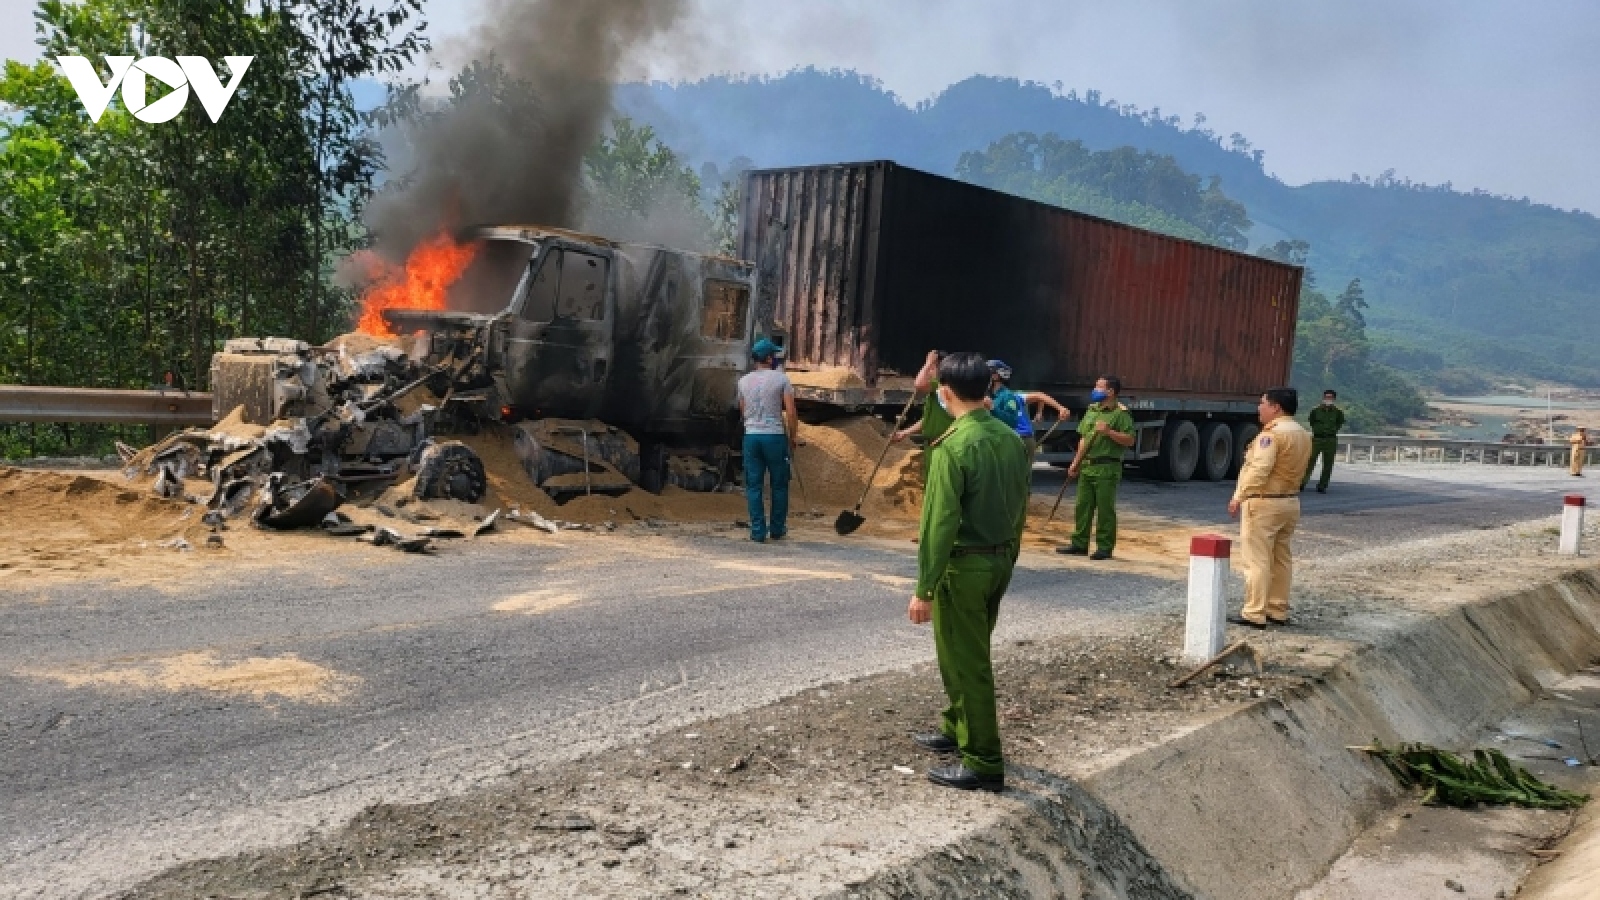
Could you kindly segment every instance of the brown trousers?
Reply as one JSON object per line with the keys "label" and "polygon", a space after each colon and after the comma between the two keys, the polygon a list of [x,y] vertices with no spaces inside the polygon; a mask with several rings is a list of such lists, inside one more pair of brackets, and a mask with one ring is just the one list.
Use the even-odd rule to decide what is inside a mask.
{"label": "brown trousers", "polygon": [[1246,579],[1246,596],[1241,616],[1258,624],[1268,619],[1283,620],[1289,616],[1289,597],[1292,579],[1292,558],[1291,541],[1300,517],[1300,500],[1292,498],[1257,498],[1246,500],[1242,503],[1240,564]]}

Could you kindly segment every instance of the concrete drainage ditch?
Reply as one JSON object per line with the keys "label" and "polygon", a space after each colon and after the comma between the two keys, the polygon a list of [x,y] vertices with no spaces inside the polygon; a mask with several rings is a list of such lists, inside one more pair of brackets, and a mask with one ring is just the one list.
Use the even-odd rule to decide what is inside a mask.
{"label": "concrete drainage ditch", "polygon": [[1546,694],[1559,679],[1600,661],[1600,580],[1586,571],[1408,625],[1277,701],[1249,705],[1077,783],[1037,770],[1015,770],[1018,808],[936,852],[849,886],[836,897],[1051,897],[1129,900],[1290,898],[1322,877],[1360,834],[1403,798],[1392,777],[1380,764],[1346,747],[1370,741],[1421,741],[1451,748]]}

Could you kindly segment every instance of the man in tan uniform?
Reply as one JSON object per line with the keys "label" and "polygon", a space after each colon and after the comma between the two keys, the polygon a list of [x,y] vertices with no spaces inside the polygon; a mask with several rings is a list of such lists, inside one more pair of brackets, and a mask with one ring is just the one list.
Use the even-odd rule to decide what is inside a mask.
{"label": "man in tan uniform", "polygon": [[1571,449],[1569,471],[1571,475],[1581,477],[1586,460],[1588,441],[1585,427],[1579,426],[1569,438],[1569,444]]}
{"label": "man in tan uniform", "polygon": [[1257,407],[1263,430],[1249,448],[1228,511],[1231,517],[1241,515],[1241,564],[1246,577],[1246,598],[1240,615],[1227,617],[1231,623],[1262,629],[1269,624],[1288,625],[1292,564],[1291,540],[1300,517],[1299,491],[1312,451],[1311,435],[1293,417],[1299,405],[1296,390],[1284,387],[1267,390]]}

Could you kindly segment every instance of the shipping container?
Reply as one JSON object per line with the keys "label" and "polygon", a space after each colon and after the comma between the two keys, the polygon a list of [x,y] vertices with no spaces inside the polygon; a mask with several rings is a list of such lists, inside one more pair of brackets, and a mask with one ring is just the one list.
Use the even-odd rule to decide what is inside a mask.
{"label": "shipping container", "polygon": [[[1097,376],[1114,373],[1124,381],[1123,401],[1141,418],[1140,442],[1129,458],[1154,460],[1169,478],[1236,470],[1261,391],[1288,381],[1302,270],[1297,267],[1144,230],[901,166],[880,161],[748,172],[742,199],[739,256],[757,264],[756,328],[780,338],[801,393],[819,402],[856,407],[894,406],[929,350],[976,350],[1009,363],[1018,389],[1046,391],[1080,411]],[[1069,448],[1057,445],[1048,458],[1060,458]],[[1225,450],[1231,463],[1211,459]]]}

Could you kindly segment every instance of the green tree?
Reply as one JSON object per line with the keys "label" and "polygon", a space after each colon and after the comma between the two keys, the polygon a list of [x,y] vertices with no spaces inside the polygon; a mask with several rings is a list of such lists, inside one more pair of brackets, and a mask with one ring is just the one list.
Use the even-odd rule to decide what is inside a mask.
{"label": "green tree", "polygon": [[1360,279],[1356,278],[1352,280],[1335,301],[1335,307],[1342,316],[1358,324],[1364,328],[1366,324],[1364,313],[1368,306]]}
{"label": "green tree", "polygon": [[[347,105],[350,73],[386,71],[419,44],[401,5],[392,8],[225,0],[43,0],[34,15],[45,60],[31,67],[9,60],[0,81],[0,99],[13,113],[0,121],[0,381],[93,386],[145,386],[170,376],[188,386],[203,387],[211,355],[228,336],[274,332],[321,340],[336,317],[328,302],[328,256],[360,238],[354,218],[381,161],[357,118],[325,111],[322,102]],[[215,124],[194,101],[175,119],[155,126],[139,121],[115,97],[98,122],[91,122],[52,58],[78,54],[98,63],[105,55],[255,57],[226,112]],[[114,430],[0,427],[0,452],[53,452],[72,447],[101,449]],[[323,72],[330,59],[340,67],[337,79]],[[327,13],[350,13],[342,22]],[[320,86],[322,101],[307,92]]]}
{"label": "green tree", "polygon": [[307,273],[311,294],[305,333],[320,333],[325,311],[337,320],[342,309],[325,310],[323,294],[331,274],[326,261],[333,255],[343,256],[360,245],[362,233],[356,226],[384,159],[368,128],[368,118],[357,110],[350,88],[360,78],[394,76],[431,48],[421,16],[422,0],[394,0],[383,7],[354,0],[280,0],[266,7],[294,24],[293,67],[305,105],[301,114],[310,131],[312,165],[308,174],[315,208],[322,213],[311,218],[313,270]]}
{"label": "green tree", "polygon": [[[1374,361],[1362,313],[1366,306],[1359,279],[1353,280],[1333,302],[1316,289],[1313,273],[1308,268],[1303,278],[1295,340],[1292,381],[1306,399],[1305,412],[1309,412],[1311,398],[1328,389],[1337,390],[1349,416],[1352,431],[1375,431],[1424,415],[1427,407],[1415,385],[1397,370]],[[1258,251],[1258,255],[1301,266],[1311,253],[1305,241],[1282,241]]]}
{"label": "green tree", "polygon": [[714,223],[701,202],[702,180],[649,126],[638,127],[627,117],[614,117],[608,132],[584,156],[586,199],[585,228],[622,239],[648,241],[694,250],[711,250],[715,242]]}
{"label": "green tree", "polygon": [[740,215],[744,175],[754,167],[754,161],[739,155],[722,170],[709,162],[702,168],[701,179],[706,191],[705,201],[709,206],[712,223],[712,249],[722,255],[733,256],[737,253],[740,225]]}

